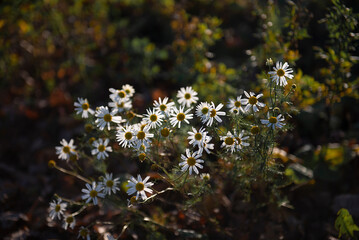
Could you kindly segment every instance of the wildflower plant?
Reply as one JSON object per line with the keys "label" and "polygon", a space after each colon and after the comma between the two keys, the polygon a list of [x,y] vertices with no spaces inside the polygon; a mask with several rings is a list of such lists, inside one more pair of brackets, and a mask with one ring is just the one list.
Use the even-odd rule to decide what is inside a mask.
{"label": "wildflower plant", "polygon": [[[75,104],[77,113],[86,121],[86,125],[92,125],[92,130],[76,140],[76,147],[72,139],[68,142],[64,139],[60,142],[62,146],[55,148],[60,159],[67,160],[71,154],[78,156],[78,162],[67,161],[68,169],[60,167],[53,160],[49,165],[84,182],[84,188],[79,190],[79,197],[77,201],[57,196],[58,200],[50,203],[51,207],[50,214],[51,219],[65,217],[63,224],[65,229],[76,229],[82,238],[88,239],[92,231],[93,222],[83,226],[75,226],[77,215],[84,215],[87,209],[96,205],[104,211],[117,210],[124,221],[112,220],[111,234],[120,237],[131,224],[135,225],[140,222],[158,227],[148,211],[143,211],[146,205],[156,206],[157,201],[173,204],[179,211],[185,211],[196,206],[206,196],[210,196],[218,186],[212,184],[218,176],[235,185],[245,196],[246,190],[253,181],[263,181],[274,187],[277,177],[282,175],[280,163],[276,163],[273,154],[279,134],[289,129],[290,115],[282,105],[291,104],[289,100],[294,88],[284,88],[289,84],[293,84],[293,71],[287,63],[277,62],[273,67],[273,62],[269,61],[267,75],[268,79],[266,87],[269,95],[258,92],[254,93],[248,89],[238,91],[238,94],[220,102],[201,102],[197,92],[191,87],[181,88],[174,99],[168,97],[156,99],[144,113],[136,113],[131,100],[135,93],[134,87],[127,84],[120,89],[111,88],[108,106],[98,106],[94,115],[88,108],[79,108],[86,103],[89,107],[88,99],[79,98],[79,103]],[[128,170],[118,167],[124,160],[136,166]],[[114,107],[113,102],[123,103],[121,108]],[[86,171],[80,167],[81,164],[94,170]],[[83,114],[86,109],[91,114]]]}

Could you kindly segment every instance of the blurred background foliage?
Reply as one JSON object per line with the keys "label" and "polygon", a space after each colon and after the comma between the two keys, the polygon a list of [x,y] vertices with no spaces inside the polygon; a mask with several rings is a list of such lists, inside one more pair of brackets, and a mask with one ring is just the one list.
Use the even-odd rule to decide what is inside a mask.
{"label": "blurred background foliage", "polygon": [[[287,61],[295,71],[295,77],[287,87],[296,84],[296,90],[292,99],[297,110],[293,110],[293,130],[280,138],[275,158],[286,167],[285,173],[289,182],[282,190],[286,197],[275,197],[275,201],[262,207],[266,192],[265,183],[254,183],[249,186],[253,193],[250,201],[230,210],[219,199],[230,192],[230,183],[222,183],[218,190],[218,201],[207,199],[209,208],[217,209],[212,224],[218,228],[206,229],[219,239],[228,237],[235,239],[278,239],[280,235],[288,239],[322,239],[338,235],[334,228],[334,221],[337,211],[343,207],[348,208],[357,223],[359,219],[358,188],[359,122],[358,19],[359,1],[318,1],[310,0],[290,1],[228,0],[214,1],[194,0],[190,1],[158,0],[4,0],[0,5],[0,127],[1,131],[0,200],[2,205],[0,234],[9,237],[19,236],[39,238],[64,237],[67,233],[48,224],[45,218],[47,205],[52,193],[63,185],[72,186],[73,180],[54,176],[46,167],[47,160],[55,158],[54,147],[62,137],[69,138],[83,131],[81,122],[72,118],[73,102],[79,97],[85,97],[96,105],[105,104],[109,87],[119,88],[126,83],[133,85],[138,93],[134,100],[135,107],[140,113],[155,98],[173,95],[180,87],[192,85],[202,100],[219,102],[248,90],[269,94],[265,87],[268,80],[264,70],[266,59],[271,58],[275,61]],[[178,221],[185,227],[187,216],[180,212]],[[160,239],[166,234],[158,232],[147,239]],[[220,162],[220,166],[228,171],[232,167]],[[24,192],[29,200],[25,204],[22,200]],[[200,238],[196,234],[187,237]]]}

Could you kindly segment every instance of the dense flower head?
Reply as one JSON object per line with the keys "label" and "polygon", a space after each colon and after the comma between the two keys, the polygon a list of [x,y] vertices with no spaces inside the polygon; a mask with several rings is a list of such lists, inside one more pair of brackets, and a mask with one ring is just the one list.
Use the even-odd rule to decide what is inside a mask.
{"label": "dense flower head", "polygon": [[174,107],[172,112],[171,113],[170,122],[173,127],[175,127],[177,124],[179,129],[181,127],[181,123],[184,122],[188,124],[189,124],[189,122],[188,120],[193,118],[193,114],[190,114],[191,109],[186,109],[188,110],[184,111],[184,107],[179,107],[179,109],[178,109],[175,107]]}
{"label": "dense flower head", "polygon": [[133,177],[132,176],[128,182],[128,185],[126,185],[130,188],[127,190],[127,194],[130,195],[136,193],[136,199],[137,201],[140,197],[142,200],[146,200],[147,198],[146,192],[152,194],[153,190],[149,188],[154,184],[148,181],[150,177],[148,175],[143,181],[140,175],[138,173],[137,179],[136,179]]}
{"label": "dense flower head", "polygon": [[271,76],[272,81],[275,81],[277,85],[281,86],[285,86],[288,84],[286,78],[292,79],[294,76],[290,73],[294,73],[293,72],[292,68],[289,68],[289,66],[287,62],[284,63],[280,62],[277,61],[275,67],[273,67],[274,71],[271,71],[267,73],[273,76]]}
{"label": "dense flower head", "polygon": [[180,166],[182,171],[187,171],[188,169],[190,176],[192,173],[193,170],[196,174],[199,174],[198,168],[202,169],[204,167],[200,164],[204,162],[200,157],[203,155],[197,152],[190,153],[192,152],[188,149],[186,149],[186,155],[181,154],[181,158],[183,161],[179,163],[179,167]]}
{"label": "dense flower head", "polygon": [[91,185],[87,183],[86,184],[86,188],[81,190],[84,194],[82,197],[83,201],[84,200],[86,199],[86,203],[89,203],[91,200],[95,206],[96,205],[98,204],[98,197],[103,198],[105,197],[105,194],[103,192],[103,188],[102,184],[97,184],[96,182],[92,182],[92,184]]}
{"label": "dense flower head", "polygon": [[100,130],[103,130],[107,125],[108,130],[110,130],[111,129],[110,124],[111,122],[115,123],[120,124],[126,121],[120,116],[115,116],[115,114],[114,112],[110,112],[107,106],[100,106],[96,112],[95,115],[97,118],[95,122]]}
{"label": "dense flower head", "polygon": [[78,102],[76,102],[74,103],[75,109],[77,114],[81,114],[82,116],[82,118],[88,118],[88,116],[89,112],[92,116],[95,113],[94,110],[91,109],[87,99],[79,98],[78,97]]}
{"label": "dense flower head", "polygon": [[156,128],[162,125],[163,120],[164,116],[159,110],[155,109],[147,109],[147,114],[143,115],[145,116],[143,119],[145,122],[149,127],[149,129],[154,128]]}
{"label": "dense flower head", "polygon": [[192,87],[188,86],[190,87],[182,88],[180,89],[177,94],[178,102],[180,104],[183,106],[190,107],[192,103],[196,103],[198,101],[197,92],[192,89]]}
{"label": "dense flower head", "polygon": [[244,104],[246,104],[246,106],[244,110],[246,113],[252,106],[253,112],[258,112],[259,110],[259,108],[261,108],[265,106],[265,104],[260,102],[258,99],[262,97],[263,95],[262,93],[257,95],[257,97],[253,92],[247,93],[249,92],[244,91],[245,96],[249,99],[245,99]]}
{"label": "dense flower head", "polygon": [[125,148],[129,148],[133,146],[135,141],[135,127],[132,125],[128,125],[128,124],[125,126],[121,126],[117,128],[116,138],[119,143],[119,145]]}
{"label": "dense flower head", "polygon": [[169,116],[170,113],[175,104],[174,102],[168,102],[168,97],[166,97],[163,99],[159,98],[157,102],[157,100],[155,100],[153,106],[157,109],[163,113],[167,116]]}
{"label": "dense flower head", "polygon": [[57,217],[59,220],[64,214],[65,209],[66,211],[67,203],[62,202],[62,200],[60,199],[56,200],[58,201],[54,200],[50,203],[49,214],[49,215],[52,220]]}
{"label": "dense flower head", "polygon": [[242,99],[242,95],[234,99],[230,98],[227,106],[230,110],[229,111],[235,114],[238,114],[240,112],[244,113],[245,112],[243,108],[247,101],[244,99]]}
{"label": "dense flower head", "polygon": [[72,154],[76,154],[76,150],[75,152],[76,147],[74,144],[74,140],[72,139],[68,142],[64,139],[63,138],[60,142],[60,144],[63,146],[57,146],[56,149],[56,154],[57,154],[59,159],[65,160],[69,160]]}
{"label": "dense flower head", "polygon": [[267,114],[267,119],[261,119],[261,123],[266,125],[266,126],[271,128],[274,129],[275,127],[280,128],[281,128],[286,124],[283,121],[285,120],[281,113],[279,115],[275,117],[276,116],[270,116],[269,111]]}
{"label": "dense flower head", "polygon": [[119,182],[119,178],[117,178],[113,179],[113,174],[111,173],[106,173],[104,178],[102,182],[103,190],[104,193],[110,196],[112,191],[115,195],[117,190],[118,192],[120,189],[118,187]]}
{"label": "dense flower head", "polygon": [[95,140],[92,145],[93,145],[94,149],[92,149],[91,154],[93,155],[97,155],[97,158],[98,160],[105,159],[109,156],[108,152],[112,152],[112,147],[110,146],[108,146],[109,140],[107,137],[105,140],[101,139]]}

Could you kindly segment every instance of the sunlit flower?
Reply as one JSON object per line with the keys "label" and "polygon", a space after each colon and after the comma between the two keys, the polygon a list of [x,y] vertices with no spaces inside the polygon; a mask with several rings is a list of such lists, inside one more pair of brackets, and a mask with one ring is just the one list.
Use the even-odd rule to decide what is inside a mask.
{"label": "sunlit flower", "polygon": [[152,194],[153,190],[148,187],[150,187],[154,184],[150,182],[146,182],[148,181],[150,177],[148,175],[143,181],[140,175],[138,175],[137,178],[137,180],[133,177],[132,176],[128,182],[128,185],[126,185],[130,188],[127,190],[127,194],[130,195],[135,194],[133,193],[137,192],[136,196],[136,200],[138,200],[140,196],[142,200],[146,200],[147,198],[145,191],[146,192]]}
{"label": "sunlit flower", "polygon": [[209,181],[210,179],[210,174],[208,173],[203,173],[201,174],[200,175],[201,179],[206,180],[204,181]]}
{"label": "sunlit flower", "polygon": [[263,96],[263,94],[262,93],[257,95],[256,97],[253,92],[247,93],[245,90],[244,93],[248,99],[243,99],[245,100],[244,104],[247,104],[244,110],[246,112],[252,107],[254,112],[255,112],[259,111],[259,107],[264,107],[265,105],[265,104],[258,101],[259,98]]}
{"label": "sunlit flower", "polygon": [[110,111],[114,114],[115,114],[130,110],[132,108],[132,104],[131,100],[127,99],[112,99],[112,101],[108,103],[108,106],[111,107],[112,111]]}
{"label": "sunlit flower", "polygon": [[199,146],[198,154],[202,154],[203,150],[205,150],[208,154],[212,153],[209,151],[214,149],[214,144],[209,142],[212,140],[212,137],[207,135],[201,146]]}
{"label": "sunlit flower", "polygon": [[169,115],[171,111],[174,106],[175,103],[173,102],[169,102],[168,104],[168,97],[166,97],[162,100],[160,97],[157,102],[155,99],[154,104],[153,104],[156,109],[160,110],[160,111],[168,116],[170,116]]}
{"label": "sunlit flower", "polygon": [[81,225],[77,239],[78,238],[82,237],[81,238],[83,239],[90,240],[90,233],[88,229],[82,226]]}
{"label": "sunlit flower", "polygon": [[135,89],[133,88],[134,87],[128,84],[126,84],[122,86],[122,90],[126,92],[124,93],[126,93],[128,97],[132,97],[134,95],[135,91]]}
{"label": "sunlit flower", "polygon": [[222,143],[221,147],[223,147],[227,149],[227,151],[231,151],[231,153],[235,152],[237,148],[236,147],[236,140],[234,135],[233,135],[229,130],[225,136],[221,136],[220,139],[220,140],[224,142]]}
{"label": "sunlit flower", "polygon": [[222,111],[218,111],[223,107],[223,104],[221,103],[216,107],[214,103],[212,101],[210,111],[209,118],[206,119],[202,121],[205,125],[205,122],[207,126],[211,126],[213,123],[214,119],[221,124],[222,120],[219,116],[225,116],[226,114],[226,113]]}
{"label": "sunlit flower", "polygon": [[149,147],[151,142],[150,138],[151,138],[155,135],[149,132],[149,128],[150,127],[146,126],[142,129],[138,127],[135,130],[135,145],[146,145],[144,146]]}
{"label": "sunlit flower", "polygon": [[179,105],[180,104],[183,106],[190,107],[192,103],[196,103],[198,99],[197,94],[198,93],[191,88],[193,87],[185,87],[187,88],[182,88],[178,91],[177,96]]}
{"label": "sunlit flower", "polygon": [[211,105],[209,103],[205,102],[201,102],[200,104],[196,106],[196,116],[199,117],[200,117],[201,121],[205,121],[209,118],[211,107]]}
{"label": "sunlit flower", "polygon": [[193,114],[189,114],[189,111],[190,113],[191,109],[186,109],[188,110],[184,111],[184,107],[179,107],[179,109],[178,109],[175,107],[174,107],[172,112],[171,113],[170,122],[173,127],[175,127],[178,123],[178,128],[182,127],[181,126],[181,122],[185,121],[188,125],[189,123],[188,119],[192,119],[193,118]]}
{"label": "sunlit flower", "polygon": [[76,224],[76,221],[74,216],[70,214],[71,215],[65,215],[64,218],[62,227],[63,227],[66,231],[69,226],[73,230]]}
{"label": "sunlit flower", "polygon": [[245,99],[241,99],[242,97],[243,96],[239,96],[235,99],[229,99],[229,102],[227,106],[230,110],[230,112],[233,112],[234,114],[238,114],[239,112],[240,111],[244,113],[244,109],[241,107],[246,104],[246,100]]}
{"label": "sunlit flower", "polygon": [[84,194],[82,197],[83,201],[84,200],[86,199],[86,203],[88,203],[93,200],[93,204],[96,205],[98,204],[98,197],[103,198],[105,197],[105,194],[101,191],[103,190],[103,186],[100,184],[95,183],[97,182],[92,182],[92,185],[91,185],[87,183],[86,184],[87,189],[82,189],[82,191]]}
{"label": "sunlit flower", "polygon": [[202,169],[204,167],[199,163],[201,163],[205,162],[201,159],[199,159],[202,155],[201,153],[195,152],[191,153],[189,149],[186,149],[186,155],[181,154],[181,158],[183,161],[179,163],[179,165],[181,168],[182,166],[181,171],[185,171],[189,170],[189,174],[191,175],[193,170],[196,174],[199,174],[198,168]]}
{"label": "sunlit flower", "polygon": [[77,114],[82,114],[82,118],[88,118],[88,114],[89,112],[92,116],[94,114],[94,110],[91,109],[89,104],[87,100],[88,99],[78,98],[78,102],[76,102],[74,103],[75,109]]}
{"label": "sunlit flower", "polygon": [[59,159],[65,160],[69,160],[72,154],[76,154],[75,148],[77,147],[74,144],[73,146],[74,140],[72,139],[68,142],[64,139],[63,138],[60,142],[60,144],[63,146],[58,146],[54,149],[56,149],[56,154],[57,154]]}
{"label": "sunlit flower", "polygon": [[199,146],[199,147],[203,145],[203,141],[205,140],[207,132],[203,127],[199,129],[199,131],[193,127],[192,126],[192,131],[190,131],[188,132],[189,136],[187,139],[190,140],[189,143],[190,144],[192,144],[194,146]]}
{"label": "sunlit flower", "polygon": [[269,111],[267,114],[267,119],[262,119],[260,120],[262,124],[264,124],[268,127],[272,127],[273,130],[276,127],[281,128],[286,124],[282,122],[285,120],[281,113],[277,117],[271,116],[269,115]]}
{"label": "sunlit flower", "polygon": [[276,82],[277,85],[282,86],[286,86],[287,84],[287,82],[286,77],[290,79],[292,79],[294,76],[290,73],[294,73],[293,72],[292,68],[289,68],[289,66],[287,62],[286,61],[283,65],[282,62],[276,62],[276,66],[272,68],[275,70],[273,71],[268,72],[268,74],[272,75],[271,78],[272,80]]}
{"label": "sunlit flower", "polygon": [[112,152],[112,148],[111,146],[107,146],[109,142],[109,139],[105,139],[105,141],[102,140],[104,139],[97,139],[99,140],[95,140],[92,145],[95,147],[91,152],[92,155],[97,155],[98,160],[105,159],[110,155],[106,152]]}
{"label": "sunlit flower", "polygon": [[249,136],[244,136],[244,130],[242,130],[239,134],[238,136],[235,130],[234,132],[236,147],[239,150],[241,150],[243,146],[249,146],[249,143],[245,142],[243,142],[249,138]]}
{"label": "sunlit flower", "polygon": [[112,191],[115,195],[117,190],[118,191],[120,190],[117,186],[120,182],[119,183],[119,178],[112,179],[113,177],[112,173],[108,174],[107,172],[105,175],[105,177],[102,182],[103,188],[104,188],[103,190],[105,194],[111,195],[111,193]]}
{"label": "sunlit flower", "polygon": [[103,130],[107,124],[108,131],[109,129],[110,131],[110,123],[113,122],[119,124],[126,121],[127,120],[123,120],[121,116],[114,116],[114,113],[112,112],[110,113],[107,106],[105,107],[101,106],[96,112],[95,116],[97,117],[95,123],[97,123],[97,128],[98,126],[100,130]]}
{"label": "sunlit flower", "polygon": [[119,145],[126,148],[126,147],[130,148],[134,143],[135,139],[134,131],[135,131],[134,127],[131,125],[125,125],[127,126],[122,126],[117,128],[116,138],[119,143]]}
{"label": "sunlit flower", "polygon": [[111,88],[108,90],[112,93],[108,96],[112,99],[115,100],[115,99],[120,100],[125,100],[127,101],[129,97],[129,93],[128,95],[125,90],[121,89],[117,89]]}
{"label": "sunlit flower", "polygon": [[149,127],[150,129],[152,128],[156,128],[162,124],[164,115],[159,111],[156,109],[151,110],[147,109],[147,114],[143,115],[145,116],[143,119]]}
{"label": "sunlit flower", "polygon": [[64,215],[64,211],[66,210],[67,205],[68,204],[61,201],[63,200],[59,199],[58,198],[57,203],[54,199],[51,203],[50,201],[49,215],[52,220],[57,217],[59,220]]}

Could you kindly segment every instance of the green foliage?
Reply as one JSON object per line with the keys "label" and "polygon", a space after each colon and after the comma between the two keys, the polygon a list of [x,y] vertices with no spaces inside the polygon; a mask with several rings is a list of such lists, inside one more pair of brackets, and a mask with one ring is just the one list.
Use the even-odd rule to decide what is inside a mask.
{"label": "green foliage", "polygon": [[339,233],[339,238],[341,238],[343,234],[344,235],[349,238],[350,236],[351,238],[355,237],[354,235],[354,231],[359,231],[359,227],[355,224],[352,217],[347,209],[343,208],[339,210],[337,214],[338,215],[335,222],[335,227]]}

